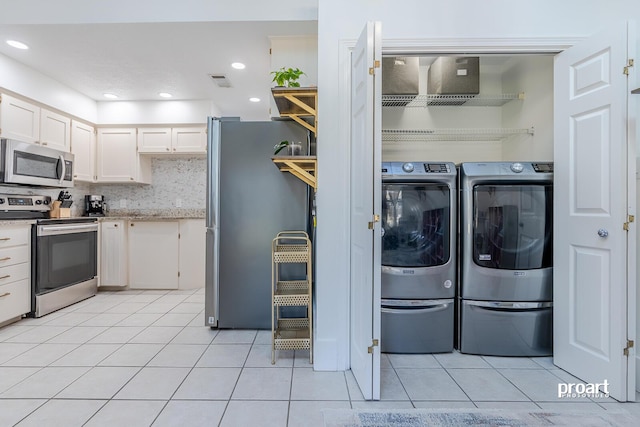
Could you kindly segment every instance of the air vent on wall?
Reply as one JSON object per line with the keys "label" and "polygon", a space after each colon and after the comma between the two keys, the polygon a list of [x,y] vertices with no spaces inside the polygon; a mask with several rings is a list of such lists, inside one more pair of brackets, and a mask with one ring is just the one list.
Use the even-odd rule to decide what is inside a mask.
{"label": "air vent on wall", "polygon": [[220,87],[228,88],[232,86],[230,82],[224,74],[210,74],[210,76],[216,85]]}

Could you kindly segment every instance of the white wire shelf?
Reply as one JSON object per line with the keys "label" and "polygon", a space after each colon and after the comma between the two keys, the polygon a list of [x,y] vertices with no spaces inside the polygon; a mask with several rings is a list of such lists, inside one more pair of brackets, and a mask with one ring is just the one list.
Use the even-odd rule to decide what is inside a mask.
{"label": "white wire shelf", "polygon": [[524,92],[518,93],[487,95],[439,95],[435,94],[417,95],[382,95],[382,107],[401,107],[405,108],[418,107],[453,106],[501,106],[512,100],[524,100],[525,96]]}
{"label": "white wire shelf", "polygon": [[524,129],[494,128],[450,128],[434,129],[412,130],[382,130],[382,142],[397,142],[410,141],[414,142],[443,141],[500,141],[513,136],[522,135],[534,135],[534,127]]}

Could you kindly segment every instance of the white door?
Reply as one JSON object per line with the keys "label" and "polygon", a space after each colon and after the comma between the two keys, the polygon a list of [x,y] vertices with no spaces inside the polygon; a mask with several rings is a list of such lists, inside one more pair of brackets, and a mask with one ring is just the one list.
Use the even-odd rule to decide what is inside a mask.
{"label": "white door", "polygon": [[634,46],[635,35],[622,26],[593,37],[557,55],[554,70],[555,133],[554,138],[555,183],[554,208],[554,363],[587,383],[602,383],[607,380],[610,396],[621,401],[634,400],[635,376],[633,357],[624,355],[628,339],[634,340],[635,300],[627,294],[635,295],[635,264],[628,262],[635,259],[635,224],[628,224],[635,201],[635,141],[629,131],[628,108],[630,93],[628,78],[623,72]]}
{"label": "white door", "polygon": [[380,399],[380,348],[378,341],[380,334],[380,226],[379,217],[381,211],[381,119],[377,113],[381,111],[381,42],[380,23],[369,22],[363,31],[352,53],[351,66],[351,132],[350,197],[351,201],[350,248],[350,311],[351,315],[350,346],[350,366],[365,399]]}

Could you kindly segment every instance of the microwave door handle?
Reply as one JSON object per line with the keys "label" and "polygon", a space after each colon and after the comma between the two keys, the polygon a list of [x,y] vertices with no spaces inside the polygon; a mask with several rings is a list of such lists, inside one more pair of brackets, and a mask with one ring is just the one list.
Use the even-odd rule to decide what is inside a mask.
{"label": "microwave door handle", "polygon": [[66,172],[66,166],[64,158],[61,154],[59,157],[59,159],[61,166],[61,172],[59,180],[59,184],[62,185],[63,183]]}

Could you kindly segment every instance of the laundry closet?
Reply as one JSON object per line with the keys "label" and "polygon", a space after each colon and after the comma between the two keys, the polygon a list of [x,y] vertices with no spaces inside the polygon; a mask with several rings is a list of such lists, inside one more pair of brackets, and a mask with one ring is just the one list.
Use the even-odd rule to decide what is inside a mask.
{"label": "laundry closet", "polygon": [[[381,329],[382,351],[392,353],[435,353],[452,351],[454,347],[471,354],[518,356],[550,355],[552,351],[552,275],[553,133],[553,56],[539,54],[495,55],[384,56],[382,63],[382,296]],[[488,288],[494,282],[505,284],[506,288],[471,293],[474,297],[465,298],[461,290],[461,271],[473,271],[462,282],[482,276],[482,270],[462,268],[462,263],[496,268],[485,279]],[[462,163],[475,164],[494,166],[494,174],[484,182],[476,180],[473,188],[461,188],[461,181],[455,178]],[[491,247],[483,252],[478,241],[480,233],[474,231],[479,219],[471,216],[480,209],[459,203],[469,194],[467,205],[474,203],[476,189],[486,205],[479,214]],[[541,290],[533,295],[518,293],[515,289],[535,289],[539,281]],[[492,233],[488,227],[501,229]]]}

